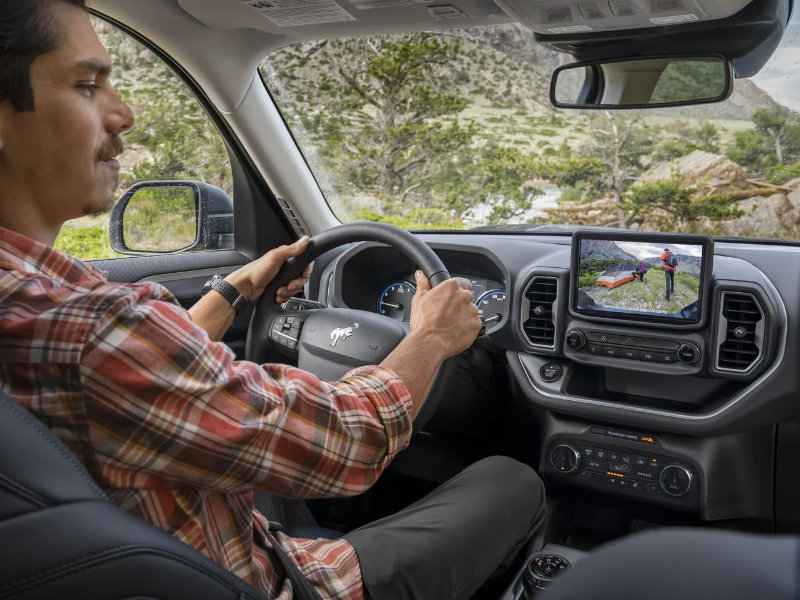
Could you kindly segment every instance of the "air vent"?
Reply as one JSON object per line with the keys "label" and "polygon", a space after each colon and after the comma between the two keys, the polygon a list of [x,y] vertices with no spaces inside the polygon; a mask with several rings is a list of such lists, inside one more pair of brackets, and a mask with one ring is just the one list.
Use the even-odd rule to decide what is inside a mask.
{"label": "air vent", "polygon": [[311,235],[309,230],[302,217],[295,211],[291,202],[284,198],[277,197],[280,205],[295,233],[300,237],[304,235]]}
{"label": "air vent", "polygon": [[765,326],[763,313],[757,301],[752,295],[744,293],[722,292],[722,308],[718,336],[718,344],[717,367],[723,371],[746,372],[757,362],[762,353],[764,332]]}
{"label": "air vent", "polygon": [[522,317],[524,321],[522,325],[523,332],[529,342],[533,345],[553,349],[555,345],[555,309],[558,296],[558,278],[538,276],[532,279],[524,294],[523,311]]}

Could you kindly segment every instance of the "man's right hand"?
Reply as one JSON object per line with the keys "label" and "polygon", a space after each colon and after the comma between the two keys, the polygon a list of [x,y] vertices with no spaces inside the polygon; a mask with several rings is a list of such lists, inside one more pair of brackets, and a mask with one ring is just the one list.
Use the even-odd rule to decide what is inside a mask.
{"label": "man's right hand", "polygon": [[411,331],[380,365],[395,371],[408,388],[412,402],[412,416],[416,416],[421,408],[439,369],[444,360],[468,348],[474,341],[482,326],[477,307],[473,302],[470,282],[462,278],[453,278],[443,282],[432,289],[427,278],[419,270],[416,274],[417,291],[412,303],[410,323]]}
{"label": "man's right hand", "polygon": [[455,277],[445,281],[433,288],[425,275],[419,269],[415,274],[417,291],[412,301],[410,321],[411,335],[421,337],[431,352],[440,352],[442,360],[464,351],[473,343],[482,326],[477,307],[473,301],[471,282],[463,278]]}

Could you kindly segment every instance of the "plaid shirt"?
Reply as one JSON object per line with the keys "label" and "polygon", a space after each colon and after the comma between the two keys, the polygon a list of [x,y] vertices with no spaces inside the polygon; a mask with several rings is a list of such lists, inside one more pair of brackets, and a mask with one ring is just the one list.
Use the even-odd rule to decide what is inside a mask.
{"label": "plaid shirt", "polygon": [[[69,445],[115,504],[169,532],[265,592],[269,598],[292,598],[291,585],[272,551],[255,543],[253,528],[267,529],[267,520],[253,508],[253,489],[290,497],[352,496],[369,488],[394,456],[407,445],[411,431],[410,398],[406,387],[393,372],[376,367],[357,368],[337,382],[323,382],[307,372],[283,365],[237,362],[226,345],[211,341],[161,284],[109,283],[104,272],[19,234],[0,228],[0,387],[33,412]],[[361,575],[355,550],[346,541],[292,539],[277,531],[278,541],[324,598],[363,598]]]}

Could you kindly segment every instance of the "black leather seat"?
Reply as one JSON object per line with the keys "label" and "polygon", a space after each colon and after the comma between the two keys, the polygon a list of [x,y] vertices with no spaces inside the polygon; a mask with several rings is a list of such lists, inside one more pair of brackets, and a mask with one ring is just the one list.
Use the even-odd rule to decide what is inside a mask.
{"label": "black leather seat", "polygon": [[265,595],[175,538],[113,506],[68,448],[21,405],[0,391],[0,598],[49,599],[53,598],[86,600],[139,598],[172,600],[223,599],[235,600],[264,599]]}

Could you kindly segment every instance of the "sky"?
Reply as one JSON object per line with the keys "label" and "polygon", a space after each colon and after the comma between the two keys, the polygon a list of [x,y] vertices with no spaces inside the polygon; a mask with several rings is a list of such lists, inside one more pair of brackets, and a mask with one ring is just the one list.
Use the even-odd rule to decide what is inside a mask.
{"label": "sky", "polygon": [[640,259],[656,256],[661,256],[665,248],[669,248],[673,253],[691,256],[701,256],[702,246],[697,245],[675,244],[651,244],[639,242],[621,242],[617,241],[616,245],[626,252],[635,256]]}
{"label": "sky", "polygon": [[795,9],[789,24],[785,32],[780,45],[764,67],[752,79],[758,86],[770,93],[777,102],[794,110],[800,112],[800,4]]}

